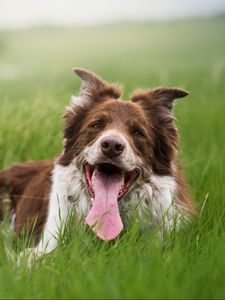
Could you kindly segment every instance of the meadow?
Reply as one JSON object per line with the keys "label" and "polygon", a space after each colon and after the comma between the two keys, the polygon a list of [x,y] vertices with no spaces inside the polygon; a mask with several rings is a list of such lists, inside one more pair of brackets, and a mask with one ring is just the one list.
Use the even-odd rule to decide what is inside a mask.
{"label": "meadow", "polygon": [[17,240],[7,228],[7,220],[0,227],[0,298],[170,298],[225,298],[225,109],[225,17],[207,19],[195,19],[166,23],[125,23],[87,28],[56,28],[44,27],[10,31],[0,31],[0,168],[8,167],[11,163],[28,160],[49,159],[54,157],[62,150],[62,117],[65,107],[70,101],[70,95],[79,92],[80,80],[72,73],[72,67],[79,66],[95,71],[108,81],[118,82],[124,85],[124,98],[128,99],[132,90],[138,87],[147,88],[159,86],[176,86],[185,88],[191,93],[186,99],[177,101],[174,110],[180,135],[180,159],[194,199],[199,212],[197,217],[180,232],[167,237],[160,243],[153,232],[140,233],[136,224],[127,229],[117,240],[111,243],[105,243],[98,240],[89,232],[79,230],[78,223],[57,250],[46,257],[29,272],[24,264],[17,268],[7,256],[6,250],[19,252],[25,245]]}

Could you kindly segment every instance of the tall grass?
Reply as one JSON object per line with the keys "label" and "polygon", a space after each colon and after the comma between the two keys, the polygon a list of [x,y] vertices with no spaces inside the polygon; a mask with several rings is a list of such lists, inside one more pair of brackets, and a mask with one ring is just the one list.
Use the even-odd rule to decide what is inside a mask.
{"label": "tall grass", "polygon": [[181,138],[181,146],[180,157],[194,198],[199,208],[199,217],[195,219],[180,232],[166,238],[162,243],[158,241],[155,232],[147,232],[140,233],[135,223],[130,227],[115,241],[111,243],[100,242],[90,231],[82,231],[79,224],[74,224],[72,232],[60,245],[55,252],[47,256],[30,271],[23,264],[18,268],[7,257],[5,250],[18,252],[25,247],[24,242],[17,241],[4,222],[1,226],[0,247],[0,298],[172,298],[225,298],[225,260],[224,256],[225,234],[225,132],[224,128],[225,104],[225,19],[195,20],[164,24],[122,24],[93,28],[67,29],[39,29],[5,32],[0,32],[0,167],[3,168],[16,161],[20,161],[53,158],[62,148],[62,115],[71,95],[79,89],[80,81],[72,74],[71,67],[80,66],[88,68],[98,73],[108,80],[123,83],[125,88],[124,98],[127,99],[132,90],[137,87],[147,88],[163,85],[184,87],[192,93],[189,97],[178,101],[174,111]]}

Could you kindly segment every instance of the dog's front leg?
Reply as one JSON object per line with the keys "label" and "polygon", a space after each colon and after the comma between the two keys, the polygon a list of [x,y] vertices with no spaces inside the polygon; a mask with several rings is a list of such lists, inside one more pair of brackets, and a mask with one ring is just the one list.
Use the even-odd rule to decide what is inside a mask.
{"label": "dog's front leg", "polygon": [[29,248],[20,253],[18,260],[19,264],[20,264],[22,258],[26,259],[28,266],[30,266],[35,258],[40,257],[45,254],[49,253],[56,248],[59,236],[63,233],[68,217],[71,205],[66,196],[67,195],[60,195],[55,192],[52,192],[50,198],[48,215],[46,223],[44,227],[43,234],[41,239],[38,244],[36,248]]}
{"label": "dog's front leg", "polygon": [[43,235],[39,243],[35,249],[37,253],[41,253],[45,254],[49,253],[55,249],[56,248],[58,239],[61,234],[63,234],[64,228],[66,224],[71,205],[69,201],[68,202],[67,197],[60,197],[56,194],[51,196],[49,206],[49,211],[46,223],[44,227]]}

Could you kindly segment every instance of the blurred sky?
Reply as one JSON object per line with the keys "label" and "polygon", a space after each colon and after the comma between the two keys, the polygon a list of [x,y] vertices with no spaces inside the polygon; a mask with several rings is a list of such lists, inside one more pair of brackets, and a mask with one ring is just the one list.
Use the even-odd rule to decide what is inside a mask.
{"label": "blurred sky", "polygon": [[161,20],[175,19],[190,16],[200,16],[211,15],[225,12],[225,0],[0,0],[0,28],[13,28],[24,27],[34,25],[88,25],[108,22],[123,21]]}

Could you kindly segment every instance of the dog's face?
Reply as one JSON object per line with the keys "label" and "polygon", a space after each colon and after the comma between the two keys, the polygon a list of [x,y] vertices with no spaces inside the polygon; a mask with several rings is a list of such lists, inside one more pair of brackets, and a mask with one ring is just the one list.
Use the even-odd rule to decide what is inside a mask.
{"label": "dog's face", "polygon": [[118,87],[110,85],[95,75],[85,70],[79,69],[75,71],[83,80],[83,87],[79,96],[74,98],[73,104],[67,111],[65,117],[65,148],[59,163],[66,166],[75,160],[85,180],[87,189],[92,203],[92,207],[86,219],[87,224],[94,227],[94,231],[100,238],[110,240],[116,237],[123,228],[118,209],[118,201],[122,201],[126,194],[139,187],[144,183],[149,181],[152,173],[160,175],[171,175],[176,152],[177,140],[177,135],[171,112],[173,99],[186,96],[187,92],[181,89],[170,89],[162,88],[141,92],[136,92],[132,97],[131,101],[121,101]]}

